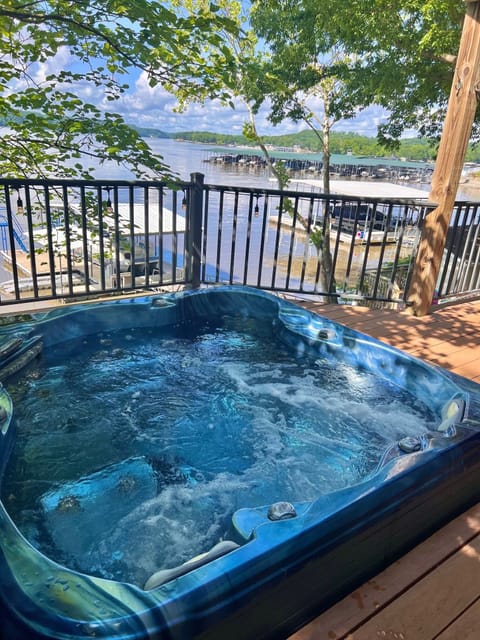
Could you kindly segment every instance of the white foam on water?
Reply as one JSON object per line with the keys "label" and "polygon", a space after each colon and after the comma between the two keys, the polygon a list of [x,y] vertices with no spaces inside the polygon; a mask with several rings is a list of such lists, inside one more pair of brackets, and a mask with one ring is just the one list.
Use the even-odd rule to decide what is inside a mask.
{"label": "white foam on water", "polygon": [[130,581],[141,584],[153,573],[161,568],[171,568],[201,553],[207,551],[225,535],[232,515],[232,507],[239,493],[249,491],[248,484],[243,479],[226,474],[221,474],[212,481],[191,486],[177,485],[166,487],[153,499],[146,501],[117,523],[111,534],[96,545],[82,561],[90,564],[90,569],[114,578],[117,564]]}
{"label": "white foam on water", "polygon": [[[374,470],[387,447],[405,435],[418,435],[430,427],[427,409],[399,388],[345,365],[329,366],[324,359],[303,355],[300,359],[286,349],[240,333],[218,331],[196,337],[192,340],[168,338],[133,348],[132,334],[125,335],[125,346],[108,349],[108,335],[89,359],[80,357],[71,367],[53,365],[51,377],[32,378],[19,392],[27,412],[18,421],[32,437],[19,445],[17,468],[27,469],[30,475],[22,480],[26,499],[25,512],[32,509],[38,496],[47,490],[44,481],[68,482],[91,473],[108,464],[139,454],[157,462],[158,496],[144,502],[116,522],[114,505],[105,517],[110,519],[105,536],[71,563],[81,570],[140,584],[157,569],[173,567],[209,549],[228,533],[232,515],[238,508],[263,506],[281,500],[304,502],[357,483]],[[54,416],[50,398],[55,398]],[[17,491],[16,480],[9,485]]]}
{"label": "white foam on water", "polygon": [[[375,434],[386,440],[395,440],[404,435],[417,435],[430,428],[431,424],[420,411],[396,398],[382,398],[380,393],[386,393],[383,386],[377,394],[371,385],[377,381],[370,379],[370,388],[366,388],[364,382],[362,394],[355,394],[348,387],[334,388],[330,383],[327,387],[307,371],[306,375],[282,375],[281,370],[273,370],[272,375],[273,381],[264,382],[265,370],[259,376],[243,363],[233,363],[224,368],[235,384],[239,392],[251,396],[257,404],[263,399],[268,402],[272,401],[296,410],[301,414],[308,412],[312,417],[312,426],[321,429],[330,442],[340,441],[345,444],[348,440],[355,447],[356,438],[348,439],[358,430],[365,433],[367,441]],[[347,439],[341,438],[343,429],[346,433]]]}

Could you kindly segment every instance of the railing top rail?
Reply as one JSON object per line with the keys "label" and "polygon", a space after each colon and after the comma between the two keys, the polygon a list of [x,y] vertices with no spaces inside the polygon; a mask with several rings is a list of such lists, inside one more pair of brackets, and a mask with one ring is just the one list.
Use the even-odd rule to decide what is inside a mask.
{"label": "railing top rail", "polygon": [[[222,185],[205,183],[201,186],[205,191],[216,192],[226,192],[250,194],[255,197],[274,196],[289,198],[299,198],[314,199],[326,201],[342,201],[352,203],[368,203],[376,204],[434,208],[439,204],[429,199],[427,192],[425,198],[372,196],[335,193],[324,194],[317,191],[292,190],[292,189],[281,190],[277,188],[263,187],[253,187],[234,185]],[[0,178],[0,186],[10,187],[16,190],[27,187],[75,187],[110,188],[142,188],[149,187],[162,189],[183,190],[190,188],[194,182],[182,180],[175,182],[156,180],[75,179],[52,179]],[[480,201],[461,199],[454,202],[454,207],[480,207]]]}
{"label": "railing top rail", "polygon": [[[268,187],[253,187],[233,185],[221,185],[204,183],[202,187],[206,190],[213,191],[227,191],[235,193],[246,193],[255,196],[269,195],[296,198],[313,198],[321,200],[341,200],[351,202],[367,202],[391,205],[397,204],[404,205],[436,207],[437,203],[429,199],[427,191],[425,198],[372,196],[333,193],[325,194],[315,191],[294,190],[290,189],[284,190]],[[161,180],[133,180],[104,178],[100,179],[86,179],[66,178],[62,179],[46,178],[39,179],[33,178],[0,178],[0,186],[18,189],[28,186],[37,187],[88,187],[99,188],[113,187],[122,188],[137,187],[170,188],[174,190],[186,189],[192,186],[193,182],[179,179],[175,181]],[[455,202],[455,206],[480,206],[480,202],[460,199]]]}
{"label": "railing top rail", "polygon": [[430,201],[427,193],[425,198],[391,197],[368,196],[345,194],[331,193],[327,194],[314,191],[288,190],[283,190],[272,188],[219,185],[204,184],[204,187],[210,191],[230,191],[234,193],[247,193],[256,196],[273,195],[294,198],[314,198],[327,201],[338,200],[344,200],[350,202],[363,202],[367,201],[372,203],[393,204],[431,206],[436,206],[436,202]]}
{"label": "railing top rail", "polygon": [[[315,198],[321,200],[345,200],[349,202],[369,202],[382,204],[427,205],[436,206],[434,202],[430,201],[426,192],[424,198],[388,197],[368,196],[333,193],[326,194],[315,191],[310,191],[261,187],[253,187],[234,185],[221,185],[204,183],[202,187],[209,191],[229,191],[233,193],[246,193],[256,196],[269,195],[293,198]],[[179,180],[175,182],[164,180],[114,180],[105,178],[95,179],[63,178],[59,179],[51,178],[0,178],[0,185],[16,189],[26,188],[26,186],[37,187],[116,187],[121,188],[136,187],[140,188],[149,187],[157,188],[186,189],[192,186],[192,181]]]}
{"label": "railing top rail", "polygon": [[77,186],[100,187],[104,186],[115,187],[147,187],[149,186],[161,188],[169,187],[174,188],[180,188],[189,186],[191,182],[179,180],[175,182],[171,181],[151,180],[129,180],[107,179],[37,179],[15,178],[0,178],[0,185],[15,188],[22,188],[26,186],[40,186],[44,187],[55,186]]}

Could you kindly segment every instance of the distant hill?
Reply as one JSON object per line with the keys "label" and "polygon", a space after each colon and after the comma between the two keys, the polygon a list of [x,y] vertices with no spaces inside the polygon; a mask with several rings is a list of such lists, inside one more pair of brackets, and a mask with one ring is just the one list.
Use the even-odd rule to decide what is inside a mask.
{"label": "distant hill", "polygon": [[228,145],[255,146],[242,135],[225,134],[202,131],[185,131],[183,132],[177,132],[171,135],[174,139],[195,142],[219,145],[222,146]]}
{"label": "distant hill", "polygon": [[[139,133],[142,137],[167,138],[172,138],[175,136],[172,134],[170,134],[155,128],[147,127],[139,127],[135,125],[128,123],[130,127]],[[0,118],[0,127],[7,126],[4,120]],[[18,120],[21,121],[21,119],[19,116]]]}
{"label": "distant hill", "polygon": [[[376,138],[364,136],[355,133],[337,132],[332,132],[330,139],[331,154],[351,154],[355,156],[382,157],[392,157],[392,151],[384,148],[379,145]],[[277,149],[296,151],[322,152],[322,146],[318,137],[311,130],[304,130],[297,133],[274,136],[263,136],[264,141]],[[179,132],[171,135],[175,139],[203,143],[215,144],[221,146],[229,145],[254,146],[242,135],[221,134],[200,131],[202,132]],[[431,143],[427,139],[416,138],[401,141],[396,156],[418,161],[431,161],[434,157],[435,151]]]}
{"label": "distant hill", "polygon": [[173,134],[169,134],[163,131],[154,128],[148,127],[140,127],[133,125],[129,125],[134,129],[143,137],[148,137],[161,138],[166,139],[174,137]]}

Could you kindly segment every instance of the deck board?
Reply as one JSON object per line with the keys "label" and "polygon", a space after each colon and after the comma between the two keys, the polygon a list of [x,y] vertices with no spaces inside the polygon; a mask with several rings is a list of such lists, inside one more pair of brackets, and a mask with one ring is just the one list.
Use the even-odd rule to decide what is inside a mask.
{"label": "deck board", "polygon": [[479,599],[470,607],[442,633],[438,636],[436,640],[478,640],[479,636],[480,604],[480,599]]}
{"label": "deck board", "polygon": [[[291,636],[290,640],[476,640],[480,637],[480,502],[435,533],[404,556]],[[421,318],[414,317],[405,312],[323,304],[302,299],[297,302],[318,313],[405,351],[417,357],[474,381],[480,384],[480,300],[438,309],[428,316]]]}
{"label": "deck board", "polygon": [[[466,549],[476,545],[476,554],[468,555],[462,566],[468,576],[471,568],[476,582],[472,581],[473,595],[462,593],[462,604],[459,610],[469,607],[472,600],[480,595],[480,566],[469,567],[480,563],[480,558],[478,546],[480,542],[480,505],[476,505],[468,511],[445,526],[375,577],[371,579],[292,636],[290,640],[353,640],[382,638],[386,620],[400,621],[413,619],[411,610],[405,617],[404,612],[393,608],[393,603],[405,600],[410,608],[412,599],[410,594],[414,593],[413,604],[419,603],[421,618],[427,606],[433,607],[442,600],[441,593],[436,584],[437,579],[455,587],[457,582],[463,583],[465,575],[460,575],[455,571],[456,567],[450,564],[441,572],[437,572],[438,568],[444,566],[451,558],[462,557]],[[419,596],[418,590],[414,591],[419,582],[432,575],[425,598]],[[404,638],[422,640],[436,636],[411,633]],[[371,625],[380,624],[379,634],[371,631]],[[450,607],[447,607],[449,621],[455,618]],[[366,629],[370,636],[365,636],[362,629]],[[452,577],[461,578],[452,582]]]}
{"label": "deck board", "polygon": [[[480,593],[480,533],[469,543],[465,545],[453,555],[447,558],[434,569],[395,599],[378,614],[372,617],[353,632],[346,636],[346,640],[371,640],[375,638],[390,638],[394,639],[409,638],[435,638],[450,626],[452,620],[458,620],[476,599]],[[477,571],[471,570],[472,561],[477,563]]]}

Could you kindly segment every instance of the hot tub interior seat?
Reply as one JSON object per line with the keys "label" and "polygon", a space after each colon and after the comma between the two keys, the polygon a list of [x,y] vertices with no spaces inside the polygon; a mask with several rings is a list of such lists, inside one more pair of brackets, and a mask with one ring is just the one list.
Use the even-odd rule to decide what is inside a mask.
{"label": "hot tub interior seat", "polygon": [[[155,461],[142,457],[135,457],[103,468],[76,481],[62,484],[44,494],[40,499],[43,516],[42,529],[49,537],[55,548],[55,555],[64,557],[66,563],[85,568],[89,566],[96,567],[91,559],[92,553],[98,542],[109,538],[112,532],[124,517],[138,509],[146,502],[155,498],[165,480],[165,461],[162,462],[162,474],[156,469]],[[215,546],[178,566],[160,569],[146,581],[145,589],[151,589],[182,575],[237,548],[239,544],[228,540],[220,540]],[[185,484],[197,482],[191,470],[184,465],[178,465],[169,471],[169,479]],[[112,550],[113,546],[110,550],[112,555],[111,564],[122,560],[123,552]],[[81,535],[71,535],[76,531],[81,531]]]}
{"label": "hot tub interior seat", "polygon": [[[146,458],[136,457],[107,467],[73,482],[65,483],[46,493],[39,499],[44,516],[44,526],[57,549],[66,557],[84,557],[96,542],[108,536],[110,527],[145,501],[154,497],[157,491],[157,482],[153,467]],[[75,531],[81,531],[81,535],[71,535]]]}
{"label": "hot tub interior seat", "polygon": [[237,549],[241,546],[234,541],[224,540],[218,543],[208,551],[191,559],[179,566],[169,569],[163,569],[156,572],[146,581],[144,588],[146,591],[154,589],[170,581],[180,577],[187,573],[223,556],[232,551]]}
{"label": "hot tub interior seat", "polygon": [[[248,591],[252,601],[265,593],[259,579],[265,580],[272,594],[271,605],[280,593],[284,595],[285,620],[296,615],[307,598],[277,580],[278,576],[294,577],[309,544],[315,553],[309,581],[300,571],[297,584],[316,585],[314,597],[323,597],[322,590],[338,596],[333,583],[338,571],[327,571],[322,565],[322,552],[335,546],[335,536],[324,532],[325,519],[332,532],[350,535],[349,522],[363,527],[363,514],[368,510],[374,520],[372,530],[380,531],[383,525],[378,514],[383,509],[400,545],[391,551],[389,541],[372,539],[372,555],[360,553],[351,562],[355,568],[357,563],[377,562],[380,554],[390,558],[401,546],[413,542],[409,530],[419,526],[419,535],[464,504],[479,488],[472,489],[479,464],[471,462],[478,449],[478,438],[461,446],[479,426],[468,418],[468,394],[439,372],[361,337],[287,306],[282,318],[275,318],[278,301],[257,292],[234,292],[232,287],[225,291],[203,293],[174,296],[143,303],[115,303],[104,309],[94,304],[93,319],[73,312],[67,321],[58,313],[58,321],[67,343],[73,333],[76,338],[97,322],[108,328],[117,318],[128,327],[132,322],[150,326],[155,315],[160,325],[195,318],[199,308],[205,318],[217,314],[254,316],[256,301],[268,303],[259,313],[285,336],[286,343],[301,349],[315,349],[337,361],[344,358],[366,370],[373,370],[408,387],[410,383],[421,398],[432,399],[437,430],[420,436],[420,449],[413,442],[411,451],[402,450],[397,443],[392,446],[389,457],[380,463],[377,476],[335,495],[320,496],[315,502],[294,503],[296,516],[276,523],[268,518],[269,506],[238,509],[232,517],[239,537],[214,546],[201,556],[171,569],[157,571],[146,584],[147,592],[125,582],[104,580],[65,569],[27,547],[4,514],[0,513],[0,533],[7,541],[7,554],[1,555],[1,605],[7,606],[11,598],[20,613],[35,611],[30,619],[42,629],[43,637],[75,637],[81,626],[83,635],[109,638],[123,637],[146,638],[164,631],[174,637],[193,637],[199,623],[207,638],[210,624],[215,625],[221,616],[238,618],[236,594]],[[109,527],[99,516],[104,507],[108,513],[113,499],[121,495],[119,515],[158,492],[155,464],[145,457],[128,458],[42,494],[41,504],[51,536],[69,554],[73,541],[62,539],[62,528],[68,519],[81,525],[81,516],[90,522],[89,540],[93,540],[100,527]],[[380,507],[376,492],[383,479],[397,487],[410,485],[413,499],[403,489],[397,489],[398,509],[392,506],[388,486],[382,486]],[[48,349],[60,332],[46,317],[44,339]],[[282,605],[261,613],[282,625]],[[397,527],[406,495],[409,503],[405,513],[410,525]],[[340,529],[333,523],[342,508],[344,520]],[[338,554],[339,570],[349,574],[349,568]],[[407,482],[404,473],[418,468],[418,475]],[[37,568],[45,583],[31,584]],[[459,471],[461,488],[458,497],[454,472]],[[188,468],[183,470],[186,483],[195,476]],[[26,554],[25,562],[10,550],[14,548]],[[326,545],[319,552],[317,543],[324,536]],[[0,421],[2,435],[7,435],[8,427]],[[268,576],[271,566],[278,571],[276,576]],[[282,556],[281,545],[291,552]],[[207,614],[219,610],[219,618]],[[320,584],[327,573],[328,584]],[[361,536],[351,544],[363,543]],[[458,441],[460,453],[453,451]],[[350,511],[350,502],[358,501]],[[226,632],[222,637],[236,637]],[[0,625],[4,618],[0,610]]]}

